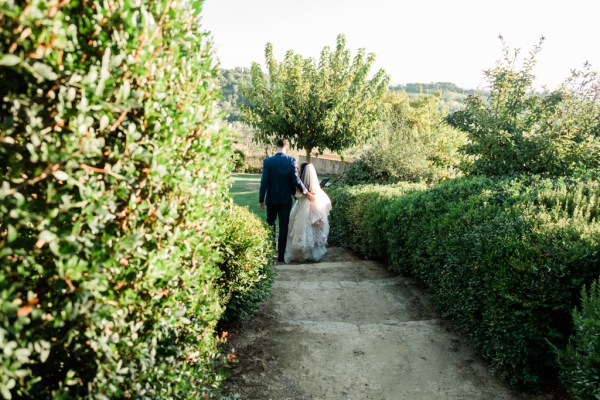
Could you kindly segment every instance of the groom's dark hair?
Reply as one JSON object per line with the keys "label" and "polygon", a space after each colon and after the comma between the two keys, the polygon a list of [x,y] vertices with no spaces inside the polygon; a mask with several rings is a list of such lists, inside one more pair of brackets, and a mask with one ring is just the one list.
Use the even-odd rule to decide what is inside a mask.
{"label": "groom's dark hair", "polygon": [[276,143],[277,147],[282,148],[290,146],[288,140],[283,138],[279,138]]}

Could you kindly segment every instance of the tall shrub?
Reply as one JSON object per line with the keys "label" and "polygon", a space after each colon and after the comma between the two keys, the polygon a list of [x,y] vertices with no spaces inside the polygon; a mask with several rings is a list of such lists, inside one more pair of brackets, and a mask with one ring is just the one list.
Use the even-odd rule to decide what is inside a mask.
{"label": "tall shrub", "polygon": [[229,168],[227,144],[221,134],[211,129],[214,119],[216,72],[210,44],[199,26],[200,1],[166,0],[131,2],[121,0],[60,2],[45,0],[33,2],[2,1],[0,5],[0,278],[0,389],[3,398],[199,398],[208,395],[219,378],[213,369],[217,342],[212,333],[221,311],[218,294],[213,288],[218,275],[216,246]]}
{"label": "tall shrub", "polygon": [[465,103],[465,108],[448,116],[447,120],[450,125],[467,133],[470,142],[462,148],[472,159],[472,163],[462,165],[466,172],[478,175],[498,176],[520,173],[546,174],[556,176],[562,176],[600,169],[600,77],[586,65],[583,70],[574,72],[559,88],[540,94],[533,85],[536,57],[541,49],[540,42],[521,63],[518,49],[513,52],[505,46],[503,59],[493,68],[486,71],[485,75],[489,85],[489,96],[486,100],[476,95],[469,96]]}
{"label": "tall shrub", "polygon": [[400,181],[415,182],[434,182],[455,177],[458,173],[461,158],[458,149],[467,142],[465,133],[450,127],[443,120],[445,114],[438,109],[441,101],[439,95],[428,96],[422,95],[412,100],[404,93],[388,93],[386,100],[386,115],[376,129],[377,133],[361,153],[357,161],[349,165],[344,177],[344,182],[352,185],[368,183],[395,183]]}

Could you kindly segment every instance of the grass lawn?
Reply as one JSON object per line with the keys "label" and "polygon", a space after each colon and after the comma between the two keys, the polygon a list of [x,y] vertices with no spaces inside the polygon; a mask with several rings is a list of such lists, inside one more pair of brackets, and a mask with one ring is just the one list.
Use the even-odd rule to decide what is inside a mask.
{"label": "grass lawn", "polygon": [[[264,222],[266,222],[266,206],[264,212],[261,212],[258,205],[261,174],[256,174],[234,173],[232,174],[233,184],[230,190],[234,203],[241,206],[246,206]],[[278,231],[277,224],[276,225],[276,232]]]}
{"label": "grass lawn", "polygon": [[250,174],[236,173],[231,175],[234,181],[230,191],[234,202],[239,205],[244,206],[248,206],[250,210],[264,219],[266,217],[266,213],[260,212],[258,205],[258,201],[260,185],[260,174]]}

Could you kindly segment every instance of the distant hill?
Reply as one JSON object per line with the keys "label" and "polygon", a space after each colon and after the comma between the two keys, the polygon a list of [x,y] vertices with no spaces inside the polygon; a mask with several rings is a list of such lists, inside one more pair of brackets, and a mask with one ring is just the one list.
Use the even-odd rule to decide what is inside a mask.
{"label": "distant hill", "polygon": [[390,91],[398,92],[402,91],[407,93],[411,97],[417,97],[423,95],[432,95],[440,92],[440,108],[444,109],[449,112],[453,112],[461,108],[465,99],[470,95],[479,94],[484,97],[487,97],[488,92],[471,89],[464,89],[450,82],[434,82],[430,83],[412,83],[392,85],[389,88]]}
{"label": "distant hill", "polygon": [[453,83],[449,82],[434,82],[432,83],[408,83],[404,85],[400,84],[391,86],[388,88],[392,91],[404,91],[408,93],[423,94],[433,94],[438,91],[443,92],[452,92],[466,95],[466,96],[474,94],[479,91],[472,89],[464,89],[459,87]]}
{"label": "distant hill", "polygon": [[[439,92],[441,101],[440,107],[450,112],[456,111],[461,108],[464,101],[468,96],[478,93],[485,97],[488,93],[471,89],[464,89],[450,82],[436,82],[432,83],[412,83],[392,85],[388,89],[395,92],[404,91],[411,97],[416,97],[422,95],[432,95]],[[243,101],[238,90],[242,84],[250,81],[250,69],[243,67],[237,67],[233,69],[222,69],[219,79],[223,94],[223,98],[220,104],[223,112],[227,115],[226,119],[230,122],[234,122],[240,120],[239,107],[239,103]]]}
{"label": "distant hill", "polygon": [[219,77],[219,81],[223,95],[223,99],[220,103],[223,112],[227,114],[226,120],[230,122],[238,121],[240,119],[239,104],[242,100],[239,89],[242,84],[247,84],[250,80],[250,69],[248,68],[237,67],[234,69],[222,69]]}

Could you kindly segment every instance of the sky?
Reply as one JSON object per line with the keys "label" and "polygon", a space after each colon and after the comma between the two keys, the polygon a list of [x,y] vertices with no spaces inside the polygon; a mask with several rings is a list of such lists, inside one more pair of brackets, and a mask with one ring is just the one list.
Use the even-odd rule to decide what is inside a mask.
{"label": "sky", "polygon": [[264,49],[267,42],[273,43],[275,57],[280,60],[289,48],[306,57],[318,58],[323,46],[335,47],[337,34],[344,33],[353,55],[359,47],[377,55],[373,70],[383,68],[391,77],[391,85],[418,82],[452,82],[464,88],[485,88],[483,71],[493,67],[502,54],[501,34],[509,47],[522,49],[522,53],[527,53],[538,43],[541,36],[545,38],[535,71],[537,86],[555,87],[568,77],[572,68],[580,69],[586,61],[592,64],[592,70],[600,71],[600,0],[337,0],[205,0],[202,16],[204,28],[211,32],[222,68],[249,67],[252,62],[264,63]]}

